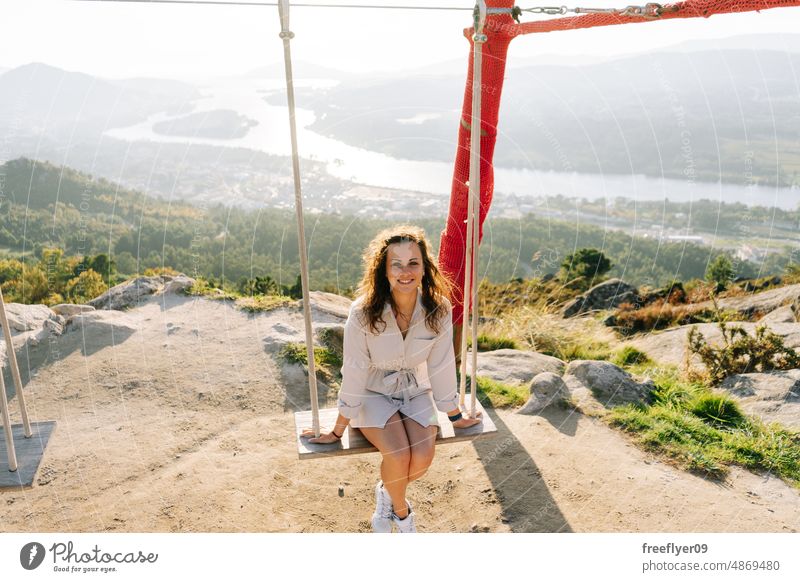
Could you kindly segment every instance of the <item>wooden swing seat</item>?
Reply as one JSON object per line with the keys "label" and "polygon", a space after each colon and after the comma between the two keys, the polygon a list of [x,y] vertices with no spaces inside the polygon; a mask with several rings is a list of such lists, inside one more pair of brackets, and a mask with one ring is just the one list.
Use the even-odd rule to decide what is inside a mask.
{"label": "wooden swing seat", "polygon": [[[312,459],[374,452],[378,451],[363,435],[359,429],[348,426],[339,442],[330,444],[312,444],[307,439],[300,436],[304,430],[312,427],[312,414],[310,410],[295,412],[296,437],[298,450],[298,458],[303,459]],[[471,440],[496,433],[497,429],[495,425],[480,403],[476,401],[476,411],[482,412],[482,423],[465,429],[454,429],[446,414],[438,411],[439,428],[436,441],[436,445]],[[338,410],[333,408],[319,410],[320,427],[333,427],[338,416]]]}

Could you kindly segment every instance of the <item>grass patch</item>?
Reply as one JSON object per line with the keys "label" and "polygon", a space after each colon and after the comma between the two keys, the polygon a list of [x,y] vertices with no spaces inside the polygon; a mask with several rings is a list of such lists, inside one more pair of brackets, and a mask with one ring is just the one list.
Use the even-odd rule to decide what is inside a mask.
{"label": "grass patch", "polygon": [[260,313],[295,304],[296,300],[284,295],[263,295],[259,294],[249,295],[244,295],[232,289],[223,289],[210,285],[206,279],[198,278],[193,285],[184,291],[188,295],[202,297],[212,300],[233,301],[235,307],[247,313]]}
{"label": "grass patch", "polygon": [[647,364],[652,362],[647,355],[647,354],[631,346],[626,346],[614,355],[611,361],[621,367]]}
{"label": "grass patch", "polygon": [[[341,368],[343,363],[341,357],[332,350],[325,347],[314,347],[314,359],[316,372],[326,381],[330,381],[340,376]],[[299,343],[291,342],[284,345],[279,352],[279,356],[286,362],[296,364],[300,364],[306,367],[308,366],[307,352],[305,343]]]}
{"label": "grass patch", "polygon": [[666,369],[654,378],[656,386],[653,405],[627,405],[613,409],[608,417],[610,424],[627,432],[646,449],[665,456],[687,470],[717,479],[724,478],[732,464],[754,471],[770,471],[800,489],[800,433],[791,431],[775,423],[767,425],[742,413],[736,402],[725,395],[716,394],[702,384],[680,381],[674,369]]}
{"label": "grass patch", "polygon": [[528,388],[524,386],[505,384],[485,377],[477,377],[478,393],[479,395],[483,394],[489,401],[493,408],[505,408],[522,406],[528,400],[530,393]]}
{"label": "grass patch", "polygon": [[[485,334],[479,334],[477,340],[479,353],[480,352],[492,351],[502,349],[519,349],[517,342],[510,338],[490,336]],[[468,338],[468,347],[471,347],[472,343],[471,338]]]}
{"label": "grass patch", "polygon": [[296,300],[286,296],[262,295],[255,295],[250,297],[243,297],[236,299],[235,304],[240,310],[250,313],[255,313],[264,312],[283,307],[296,304]]}
{"label": "grass patch", "polygon": [[[528,387],[499,382],[487,377],[478,376],[477,380],[478,394],[477,392],[478,399],[484,406],[489,405],[493,408],[513,408],[523,406],[530,396]],[[471,376],[467,375],[467,394],[469,396]],[[460,375],[457,370],[457,379],[460,379]]]}

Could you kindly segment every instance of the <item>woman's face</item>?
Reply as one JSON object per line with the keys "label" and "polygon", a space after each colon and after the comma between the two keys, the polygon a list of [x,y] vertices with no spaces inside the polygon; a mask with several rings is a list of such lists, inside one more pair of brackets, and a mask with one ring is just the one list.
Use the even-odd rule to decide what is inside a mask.
{"label": "woman's face", "polygon": [[421,250],[417,242],[409,241],[390,244],[387,249],[386,274],[392,293],[415,293],[422,280],[424,273],[424,267]]}

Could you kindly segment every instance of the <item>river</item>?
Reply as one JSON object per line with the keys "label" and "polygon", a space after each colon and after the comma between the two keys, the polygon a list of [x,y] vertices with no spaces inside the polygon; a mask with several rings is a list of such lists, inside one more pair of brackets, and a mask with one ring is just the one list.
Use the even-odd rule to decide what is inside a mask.
{"label": "river", "polygon": [[[557,194],[594,200],[602,197],[613,198],[619,196],[640,200],[664,200],[683,202],[704,199],[766,206],[794,210],[800,202],[800,188],[783,188],[748,185],[711,183],[631,175],[546,172],[520,168],[495,168],[495,193],[514,195],[519,200]],[[194,112],[221,109],[233,110],[259,122],[244,137],[235,139],[219,139],[167,136],[155,133],[152,128],[155,123],[173,118],[159,113],[138,125],[110,130],[105,133],[114,138],[131,141],[147,140],[161,142],[206,144],[254,149],[275,155],[290,155],[287,106],[269,105],[264,99],[267,94],[284,89],[283,81],[276,79],[231,79],[200,87],[205,97],[194,102]],[[366,185],[425,192],[442,195],[449,193],[453,168],[451,163],[404,160],[345,144],[307,129],[314,121],[314,111],[297,109],[298,144],[302,157],[326,163],[328,172],[337,177]],[[295,87],[324,87],[336,84],[329,80],[297,79]]]}

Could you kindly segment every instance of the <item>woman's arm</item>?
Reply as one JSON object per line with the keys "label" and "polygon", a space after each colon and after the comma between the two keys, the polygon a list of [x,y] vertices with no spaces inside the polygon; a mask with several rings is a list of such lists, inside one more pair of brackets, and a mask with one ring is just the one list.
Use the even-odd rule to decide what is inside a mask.
{"label": "woman's arm", "polygon": [[349,424],[350,420],[340,413],[333,428],[330,432],[321,431],[320,436],[319,437],[315,437],[313,429],[307,429],[300,435],[305,438],[309,438],[309,443],[320,444],[330,444],[338,442]]}

